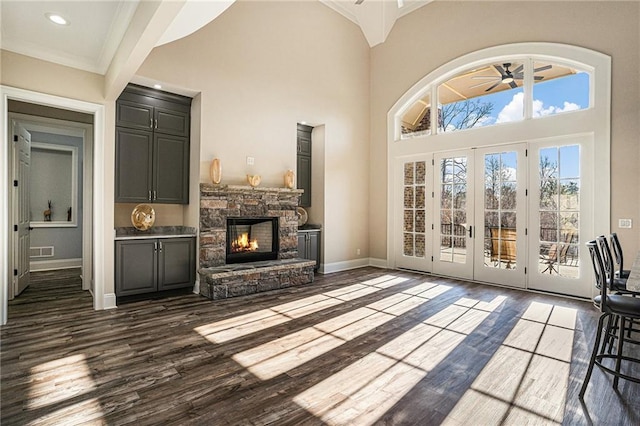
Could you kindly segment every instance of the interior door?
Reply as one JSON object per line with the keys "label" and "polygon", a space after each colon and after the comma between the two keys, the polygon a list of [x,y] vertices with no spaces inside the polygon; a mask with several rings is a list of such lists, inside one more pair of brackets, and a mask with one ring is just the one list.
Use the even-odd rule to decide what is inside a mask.
{"label": "interior door", "polygon": [[476,166],[475,183],[476,204],[475,209],[475,224],[476,228],[474,245],[475,247],[474,280],[524,288],[526,284],[525,266],[527,261],[526,252],[527,213],[526,204],[527,163],[526,158],[527,151],[524,144],[475,149],[475,162]]}
{"label": "interior door", "polygon": [[14,240],[14,284],[13,297],[18,296],[30,283],[29,263],[30,239],[30,200],[29,196],[30,174],[31,144],[31,135],[16,121],[12,119],[12,126],[14,146],[13,153],[14,165],[13,169],[14,191],[13,199],[15,224],[17,228],[13,234],[17,234]]}
{"label": "interior door", "polygon": [[474,248],[472,242],[474,231],[473,227],[474,193],[472,189],[473,167],[473,150],[458,151],[434,154],[434,194],[433,213],[434,217],[433,244],[433,272],[439,274],[466,279],[473,279],[473,254]]}
{"label": "interior door", "polygon": [[400,159],[396,160],[396,182],[395,187],[399,188],[398,195],[400,199],[395,204],[397,209],[395,214],[396,220],[395,229],[401,231],[396,233],[396,266],[426,272],[431,272],[430,242],[431,234],[430,230],[433,219],[429,193],[432,178],[430,174],[431,166],[431,156],[422,155],[415,157]]}

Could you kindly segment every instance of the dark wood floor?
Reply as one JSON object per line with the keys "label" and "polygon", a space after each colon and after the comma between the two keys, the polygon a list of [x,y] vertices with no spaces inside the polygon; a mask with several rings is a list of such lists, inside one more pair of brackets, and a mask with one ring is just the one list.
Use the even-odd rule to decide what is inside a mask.
{"label": "dark wood floor", "polygon": [[590,303],[397,271],[366,268],[318,277],[312,285],[215,302],[193,295],[133,303],[108,311],[93,312],[90,294],[82,291],[77,271],[34,273],[32,285],[9,305],[9,323],[1,328],[1,421],[2,425],[49,424],[167,424],[221,425],[228,424],[346,424],[431,424],[581,424],[640,425],[640,385],[622,381],[618,393],[612,391],[610,378],[596,368],[583,405],[577,399],[592,343],[598,313]]}

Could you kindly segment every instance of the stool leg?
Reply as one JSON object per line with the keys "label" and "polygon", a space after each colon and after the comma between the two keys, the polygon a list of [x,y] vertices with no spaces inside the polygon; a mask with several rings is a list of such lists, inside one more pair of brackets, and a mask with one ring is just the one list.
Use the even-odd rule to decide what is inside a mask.
{"label": "stool leg", "polygon": [[600,341],[602,336],[602,331],[605,318],[610,317],[610,314],[605,313],[600,316],[597,327],[596,335],[596,339],[594,343],[593,349],[586,375],[579,393],[579,398],[583,399],[587,387],[590,380],[598,351],[600,345]]}
{"label": "stool leg", "polygon": [[619,322],[619,318],[620,317],[616,316],[610,318],[610,323],[612,323],[612,327],[609,331],[608,338],[607,338],[609,346],[608,349],[608,353],[611,354],[613,349],[613,345],[615,341],[616,335],[618,331]]}
{"label": "stool leg", "polygon": [[625,329],[625,317],[620,316],[620,322],[618,330],[618,344],[616,358],[616,363],[615,367],[616,375],[614,376],[613,387],[617,391],[618,386],[623,350],[624,335]]}

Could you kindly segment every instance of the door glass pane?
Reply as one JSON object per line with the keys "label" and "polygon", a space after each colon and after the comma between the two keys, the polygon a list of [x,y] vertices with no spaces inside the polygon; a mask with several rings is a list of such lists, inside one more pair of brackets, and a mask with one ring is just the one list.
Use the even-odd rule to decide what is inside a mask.
{"label": "door glass pane", "polygon": [[516,216],[517,196],[517,152],[500,152],[485,154],[484,169],[484,244],[484,267],[503,269],[516,269],[516,242],[517,236],[516,229],[517,221]]}
{"label": "door glass pane", "polygon": [[403,239],[403,254],[406,256],[424,258],[425,254],[426,208],[425,202],[426,162],[422,161],[418,162],[409,162],[404,164],[403,173]]}
{"label": "door glass pane", "polygon": [[440,260],[455,263],[466,263],[466,257],[467,253],[466,246],[467,214],[466,209],[467,189],[467,157],[454,157],[442,159],[440,165],[440,186],[441,190],[440,213],[440,233],[441,237]]}
{"label": "door glass pane", "polygon": [[539,209],[540,226],[539,235],[539,258],[538,273],[556,275],[568,278],[579,278],[580,179],[580,148],[577,144],[569,146],[544,148],[540,150],[539,177],[540,204]]}

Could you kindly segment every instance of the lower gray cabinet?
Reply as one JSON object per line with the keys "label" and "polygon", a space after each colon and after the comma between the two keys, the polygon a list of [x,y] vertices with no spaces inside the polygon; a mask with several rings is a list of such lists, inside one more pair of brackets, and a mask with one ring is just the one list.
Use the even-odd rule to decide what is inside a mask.
{"label": "lower gray cabinet", "polygon": [[299,231],[298,236],[298,257],[304,259],[315,260],[316,264],[314,270],[318,270],[320,263],[320,230],[316,229],[317,230],[309,230]]}
{"label": "lower gray cabinet", "polygon": [[115,279],[116,289],[116,296],[128,296],[189,287],[195,283],[195,237],[181,238],[136,239],[116,241],[115,250],[116,275]]}

